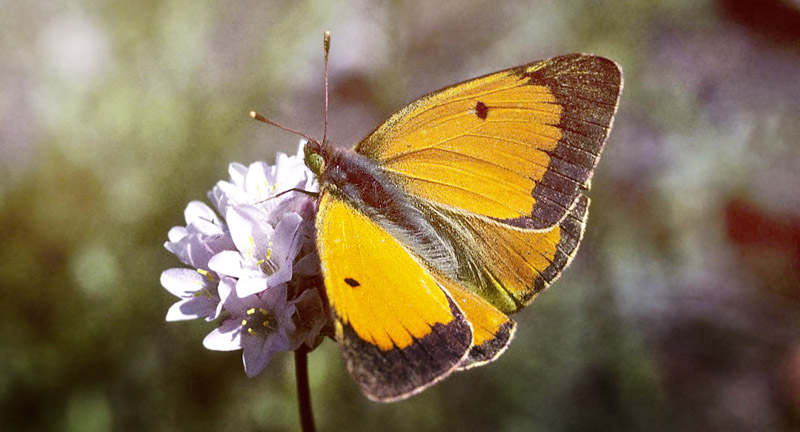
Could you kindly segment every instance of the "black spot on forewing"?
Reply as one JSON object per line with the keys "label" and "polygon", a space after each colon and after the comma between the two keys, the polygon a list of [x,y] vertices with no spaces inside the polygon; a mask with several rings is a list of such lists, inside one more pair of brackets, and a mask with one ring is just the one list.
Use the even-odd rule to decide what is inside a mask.
{"label": "black spot on forewing", "polygon": [[350,286],[355,288],[356,287],[360,286],[360,283],[354,279],[350,278],[345,278],[344,281],[346,283]]}
{"label": "black spot on forewing", "polygon": [[474,109],[476,116],[484,121],[487,118],[489,109],[487,105],[480,101],[478,101]]}

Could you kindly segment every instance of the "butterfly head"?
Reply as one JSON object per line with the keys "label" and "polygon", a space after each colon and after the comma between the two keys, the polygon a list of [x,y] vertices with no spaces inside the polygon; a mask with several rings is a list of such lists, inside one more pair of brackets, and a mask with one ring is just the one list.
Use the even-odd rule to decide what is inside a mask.
{"label": "butterfly head", "polygon": [[323,173],[326,158],[326,154],[328,154],[331,146],[329,142],[326,140],[321,143],[315,140],[309,140],[304,147],[304,161],[307,167],[315,174],[319,177]]}

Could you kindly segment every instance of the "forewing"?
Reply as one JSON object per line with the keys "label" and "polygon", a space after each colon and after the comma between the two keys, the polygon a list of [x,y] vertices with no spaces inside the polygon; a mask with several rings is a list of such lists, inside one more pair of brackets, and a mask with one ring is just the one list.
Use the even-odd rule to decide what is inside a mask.
{"label": "forewing", "polygon": [[551,227],[562,219],[576,200],[580,188],[587,188],[612,122],[621,88],[621,71],[613,61],[590,55],[568,55],[517,67],[451,86],[423,97],[399,111],[356,146],[356,151],[374,160],[392,176],[393,181],[411,194],[432,202],[488,217],[508,224],[532,228]]}

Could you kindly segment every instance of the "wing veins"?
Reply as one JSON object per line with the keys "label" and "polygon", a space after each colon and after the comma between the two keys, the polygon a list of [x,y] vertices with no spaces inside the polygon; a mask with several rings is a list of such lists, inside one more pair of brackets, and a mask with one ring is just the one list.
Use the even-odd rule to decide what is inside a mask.
{"label": "wing veins", "polygon": [[[519,192],[519,189],[506,187],[506,183],[500,181],[491,176],[478,175],[469,170],[462,169],[456,166],[446,164],[431,162],[427,162],[421,165],[429,165],[450,168],[456,171],[466,173],[470,173],[481,179],[483,179],[487,182],[500,185],[500,189],[509,190],[515,192]],[[520,177],[523,177],[532,180],[529,176],[521,175],[515,171],[509,169],[487,161],[466,155],[463,156],[492,165],[496,166],[508,172],[516,174]],[[451,152],[451,151],[444,149],[438,149],[447,152]],[[524,195],[529,196],[526,192]]]}
{"label": "wing veins", "polygon": [[[531,146],[523,141],[514,140],[509,138],[504,138],[487,135],[467,134],[466,136],[499,140],[525,147],[527,151]],[[563,161],[571,165],[587,168],[592,168],[570,162],[556,155],[552,151],[537,149],[533,150],[547,154],[551,158]],[[563,139],[560,143],[567,145],[570,147],[597,158],[598,155],[592,153],[587,150],[567,144]],[[553,172],[577,183],[582,183],[577,180],[555,171]],[[536,165],[546,169],[548,167],[544,165],[538,164]],[[419,151],[423,152],[428,149],[422,149]]]}
{"label": "wing veins", "polygon": [[[492,139],[506,142],[526,147],[530,147],[525,142],[510,139],[484,135],[470,134],[464,136]],[[562,161],[571,165],[587,168],[592,168],[570,162],[556,155],[552,151],[548,151],[537,149],[534,150],[540,152],[547,154],[550,158]],[[579,184],[583,182],[566,175],[555,170],[551,171],[556,175]],[[533,164],[542,168],[547,169],[549,164],[547,165],[543,165],[533,160]],[[530,178],[535,181],[536,180],[524,173],[519,174],[527,176]],[[440,147],[435,148],[439,150],[448,151]],[[422,153],[430,149],[424,149],[419,151]],[[596,156],[590,152],[583,151],[591,155]],[[483,161],[490,162],[483,159],[475,158]],[[494,165],[504,168],[505,167],[495,164]],[[513,154],[507,153],[505,153],[513,156]],[[517,157],[517,159],[523,159],[521,158]]]}
{"label": "wing veins", "polygon": [[[556,192],[564,192],[555,189],[535,179],[526,173],[520,172],[494,162],[448,149],[439,147],[422,149],[413,153],[416,154],[423,154],[428,151],[434,150],[455,154],[499,168],[501,170],[512,173],[531,180],[538,186],[546,188]],[[581,184],[583,182],[554,170],[550,171],[555,175],[577,184]],[[543,152],[553,159],[564,160],[548,152]],[[541,168],[547,169],[547,166],[538,163],[534,161],[533,164]],[[497,139],[519,144],[521,143],[511,140],[496,138]],[[505,153],[518,159],[522,159],[510,153]],[[463,135],[468,136],[485,137],[480,135]],[[449,165],[436,164],[436,165],[449,166]],[[495,137],[486,137],[490,139]]]}
{"label": "wing veins", "polygon": [[[470,194],[501,204],[500,202],[486,196],[458,186],[440,181],[411,175],[406,172],[401,174],[409,178],[434,184],[437,184],[470,193]],[[450,150],[438,148],[438,150],[442,151],[455,153],[476,160],[485,162],[491,165],[497,166],[502,169],[517,174],[517,172],[501,166],[489,161],[450,151]],[[534,204],[540,200],[547,201],[568,212],[569,208],[543,195],[539,197],[534,197],[535,201]],[[537,182],[528,176],[523,176],[534,181],[535,186],[545,188],[557,193],[568,195],[572,193],[554,189],[548,185],[541,182]],[[553,172],[569,180],[574,181],[576,185],[582,183],[554,171]],[[530,214],[523,214],[521,217],[542,220]],[[442,166],[450,168],[456,168],[449,165],[432,163],[429,162],[430,165]],[[492,182],[500,184],[499,182],[490,177],[482,177],[487,178]],[[500,206],[516,212],[514,208],[503,205]],[[464,169],[460,171],[466,172]]]}
{"label": "wing veins", "polygon": [[[420,181],[432,184],[436,184],[458,190],[477,197],[479,198],[486,199],[495,203],[499,206],[515,212],[517,212],[517,210],[507,206],[501,202],[477,193],[465,188],[435,180],[420,177],[407,174],[403,174],[403,176]],[[528,215],[519,215],[522,217],[531,217]]]}
{"label": "wing veins", "polygon": [[432,105],[416,114],[411,118],[418,117],[436,108],[475,98],[480,98],[480,97],[495,93],[512,89],[519,87],[519,83],[514,83],[514,85],[503,87],[480,93],[476,95],[468,96],[464,96],[451,98],[444,102],[437,105]]}
{"label": "wing veins", "polygon": [[[607,102],[594,99],[586,98],[588,97],[583,97],[579,94],[573,94],[569,96],[572,98],[582,100],[613,108],[614,110],[617,106],[617,102]],[[567,89],[579,89],[578,87],[574,87],[570,86],[560,85],[560,87]]]}
{"label": "wing veins", "polygon": [[[529,86],[534,85],[530,83],[524,83],[520,84],[518,80],[512,85],[495,89],[494,89],[473,95],[457,97],[450,99],[437,105],[432,105],[416,114],[407,118],[406,121],[423,115],[434,109],[460,102],[472,99],[478,99],[493,94],[515,89],[521,87],[528,85]],[[549,95],[549,92],[536,92],[533,94],[544,95]],[[424,123],[419,126],[424,126],[429,123]],[[547,101],[538,103],[549,103]],[[506,75],[510,77],[510,74]]]}

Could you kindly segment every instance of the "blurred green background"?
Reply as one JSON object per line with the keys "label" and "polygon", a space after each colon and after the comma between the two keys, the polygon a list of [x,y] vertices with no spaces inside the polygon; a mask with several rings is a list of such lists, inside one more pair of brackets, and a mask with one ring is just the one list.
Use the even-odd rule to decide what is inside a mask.
{"label": "blurred green background", "polygon": [[159,274],[180,263],[162,247],[169,227],[182,224],[183,207],[226,177],[229,162],[273,161],[276,151],[295,152],[298,138],[249,119],[251,109],[315,136],[321,136],[323,99],[321,34],[332,30],[330,139],[350,147],[406,102],[442,86],[493,71],[568,52],[589,52],[615,59],[624,68],[625,86],[616,123],[594,179],[588,232],[575,262],[553,288],[518,316],[518,337],[504,356],[490,366],[455,375],[409,401],[381,406],[365,399],[348,376],[331,340],[310,355],[313,403],[320,430],[695,431],[800,430],[800,16],[798,0],[456,1],[419,2],[306,0],[221,2],[176,0],[131,2],[94,0],[70,1],[0,1],[0,366],[0,430],[102,431],[107,430],[298,430],[291,354],[279,355],[259,378],[246,379],[239,354],[206,351],[200,341],[214,326],[201,321],[165,323],[165,312],[175,299],[159,285]]}

